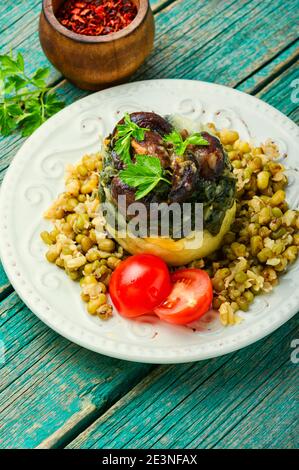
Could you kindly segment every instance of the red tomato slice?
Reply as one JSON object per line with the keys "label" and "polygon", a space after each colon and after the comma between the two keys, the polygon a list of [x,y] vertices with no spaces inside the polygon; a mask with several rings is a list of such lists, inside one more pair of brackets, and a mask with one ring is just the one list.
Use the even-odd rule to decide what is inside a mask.
{"label": "red tomato slice", "polygon": [[169,271],[165,262],[160,258],[154,255],[148,254],[140,254],[132,256],[121,262],[113,273],[109,285],[109,291],[111,299],[120,314],[127,317],[136,317],[153,311],[169,294],[172,288]]}
{"label": "red tomato slice", "polygon": [[213,294],[212,284],[209,276],[205,271],[197,269],[181,269],[171,274],[171,280],[173,284],[173,288],[170,294],[165,301],[154,310],[161,320],[175,324],[187,324],[199,319],[202,315],[208,311],[211,305]]}

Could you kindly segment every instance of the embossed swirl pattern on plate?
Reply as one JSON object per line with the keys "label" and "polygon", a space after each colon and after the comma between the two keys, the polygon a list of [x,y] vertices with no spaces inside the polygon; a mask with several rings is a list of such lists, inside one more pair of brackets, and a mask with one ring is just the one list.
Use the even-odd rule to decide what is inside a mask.
{"label": "embossed swirl pattern on plate", "polygon": [[[292,121],[265,103],[239,92],[221,86],[200,82],[173,80],[156,80],[128,84],[91,95],[66,108],[49,120],[28,139],[18,153],[6,175],[2,188],[0,207],[0,218],[1,234],[0,245],[3,264],[16,290],[35,314],[56,331],[73,341],[87,348],[109,355],[131,360],[147,362],[183,362],[197,360],[224,354],[251,343],[272,331],[293,315],[299,307],[298,262],[286,275],[282,290],[280,285],[274,293],[256,303],[252,312],[245,315],[246,321],[234,328],[223,328],[215,318],[212,322],[202,319],[195,332],[170,327],[165,334],[165,325],[147,323],[139,324],[115,317],[113,323],[102,328],[94,321],[94,334],[88,317],[81,309],[77,310],[77,302],[56,275],[56,267],[33,261],[43,259],[38,240],[42,214],[53,195],[57,194],[66,163],[74,163],[83,152],[96,151],[100,134],[108,133],[119,115],[116,111],[143,109],[165,113],[180,113],[191,117],[198,116],[203,120],[214,116],[218,126],[235,127],[245,136],[261,138],[270,137],[273,126],[281,147],[289,151],[288,163],[290,167],[298,166],[298,128]],[[30,237],[18,237],[16,220],[25,226],[30,222],[34,228]],[[16,207],[14,188],[19,187],[20,181],[25,182],[24,199],[20,206]],[[43,287],[43,297],[39,296],[30,272],[33,265]],[[290,174],[290,198],[295,192],[297,177]],[[35,181],[27,164],[29,156],[35,171]],[[72,309],[72,320],[63,313],[67,310]],[[233,101],[238,103],[238,112],[230,106]]]}

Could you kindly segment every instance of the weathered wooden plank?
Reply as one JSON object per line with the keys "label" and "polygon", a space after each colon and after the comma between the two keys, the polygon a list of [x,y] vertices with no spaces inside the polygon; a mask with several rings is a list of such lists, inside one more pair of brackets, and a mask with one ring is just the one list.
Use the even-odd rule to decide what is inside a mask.
{"label": "weathered wooden plank", "polygon": [[[281,57],[277,57],[254,75],[242,82],[237,88],[250,92],[253,87],[260,86],[265,78],[271,76],[271,74],[276,73],[278,68],[284,67],[286,62],[293,60],[297,51],[297,44],[295,44],[283,52]],[[10,138],[1,139],[0,144],[0,150],[2,154],[0,165],[2,180],[3,173],[7,167],[12,157],[24,140],[17,134]],[[32,65],[33,68],[42,65],[46,65],[47,62],[39,47],[34,47],[29,43],[27,49],[23,49],[25,56],[31,54],[29,65]],[[68,103],[72,102],[87,93],[81,91],[64,81],[59,88],[62,95],[64,95]],[[38,2],[28,5],[28,2],[24,3],[17,2],[14,6],[19,13],[25,7],[30,8],[29,13],[33,11],[37,20],[40,6]],[[2,291],[6,292],[8,286],[6,277],[2,269],[0,279],[0,296]],[[22,27],[24,22],[28,20],[28,15],[19,16],[22,24],[14,25],[13,28]],[[294,112],[293,118],[297,119],[298,109],[294,108],[290,113]],[[236,76],[240,80],[242,76],[242,69]],[[287,100],[282,100],[277,103],[280,107],[282,103],[287,103]],[[289,111],[288,106],[284,105],[283,112]],[[166,16],[162,23],[167,22],[168,16]],[[53,75],[56,72],[52,72],[52,79],[57,77]],[[167,8],[173,10],[173,4]],[[31,56],[34,49],[36,55]],[[206,13],[206,17],[208,17],[209,9]],[[206,5],[207,8],[213,1]],[[13,33],[12,28],[7,28]],[[214,17],[218,13],[215,10]],[[286,88],[282,85],[284,92]],[[221,16],[222,11],[218,12]],[[38,45],[34,42],[34,46]],[[165,14],[169,15],[166,11]],[[30,24],[32,25],[32,20]],[[164,56],[164,61],[166,60]],[[295,70],[294,77],[295,78]]]}
{"label": "weathered wooden plank", "polygon": [[[297,103],[291,100],[291,95],[293,91],[292,84],[298,77],[298,69],[295,63],[283,73],[282,77],[288,77],[286,87],[283,81],[279,81],[279,76],[277,80],[280,82],[279,91],[274,84],[275,91],[264,96],[263,99],[279,109],[282,112],[289,115],[291,119],[298,123],[298,108]],[[14,155],[24,140],[20,136],[16,135],[12,137],[0,140],[0,151],[2,151],[2,156],[0,162],[0,181],[4,178],[5,171]],[[264,69],[258,71],[256,75],[251,76],[240,83],[236,88],[249,93],[254,92],[255,88],[259,88],[262,84],[267,73],[270,75],[279,69],[279,61],[276,57],[274,60],[266,65]],[[57,88],[68,104],[87,95],[87,92],[78,89],[64,80],[60,84]],[[293,60],[297,52],[297,45],[292,45],[288,50],[283,52],[282,57],[281,68],[284,68],[287,63]],[[282,99],[274,99],[277,92],[284,97]],[[272,82],[265,90],[271,90]],[[292,72],[290,76],[290,71]]]}
{"label": "weathered wooden plank", "polygon": [[0,301],[9,293],[12,291],[12,288],[4,270],[3,269],[1,263],[0,264]]}
{"label": "weathered wooden plank", "polygon": [[[156,39],[155,50],[147,63],[133,79],[171,77],[197,78],[233,86],[245,80],[247,76],[251,76],[256,68],[260,68],[264,63],[268,64],[265,73],[272,75],[271,58],[274,57],[273,71],[277,68],[276,56],[278,51],[287,47],[294,39],[294,30],[292,26],[295,22],[293,17],[297,14],[291,8],[287,8],[282,1],[276,3],[276,7],[272,12],[269,2],[252,1],[248,2],[234,2],[202,1],[200,10],[196,6],[195,0],[178,0],[161,11],[156,16]],[[25,34],[21,32],[21,50],[24,54],[30,72],[39,66],[47,65],[47,61],[42,52],[38,40],[37,33],[33,33],[27,24]],[[0,179],[17,149],[23,141],[17,133],[10,138],[0,139],[0,152],[2,156],[0,163]],[[62,86],[67,98],[74,100],[86,94],[77,90],[72,85]],[[258,15],[262,15],[261,20],[270,26],[262,34],[255,20]],[[245,32],[252,40],[240,49]],[[57,80],[60,76],[52,67],[50,81]],[[283,9],[284,13],[278,22],[277,17]],[[230,47],[233,51],[223,51],[223,47]],[[290,49],[289,53],[293,58],[294,50]],[[38,16],[38,7],[34,15]],[[247,61],[246,57],[251,57],[251,61]],[[233,31],[234,37],[228,36]],[[286,34],[281,30],[287,28]],[[271,34],[266,33],[271,28]],[[34,28],[34,21],[30,27]],[[259,74],[260,80],[264,77]],[[190,10],[195,13],[190,15]],[[228,59],[232,64],[227,64]],[[244,66],[245,59],[248,63]]]}
{"label": "weathered wooden plank", "polygon": [[275,379],[276,385],[253,409],[249,410],[246,416],[240,422],[238,410],[235,414],[230,416],[230,420],[233,420],[231,431],[221,439],[215,443],[214,447],[219,448],[295,448],[297,449],[299,444],[298,431],[298,408],[297,395],[299,383],[297,366],[291,364],[289,357],[286,362],[275,374]]}
{"label": "weathered wooden plank", "polygon": [[[61,74],[51,66],[49,62],[43,53],[39,42],[37,28],[38,30],[38,20],[41,8],[41,4],[40,0],[30,1],[17,0],[16,2],[11,2],[10,8],[7,7],[7,2],[2,2],[0,6],[1,30],[1,39],[0,43],[1,53],[7,53],[11,50],[18,50],[24,55],[26,67],[26,70],[29,74],[33,72],[39,67],[43,67],[50,66],[51,72],[49,78],[49,83],[55,82],[62,78]],[[18,134],[14,134],[11,138],[0,138],[0,152],[6,154],[10,152],[13,156],[24,140]],[[154,12],[158,9],[160,11],[164,6],[176,0],[151,0],[151,4]],[[80,94],[80,90],[76,89],[78,93],[77,99],[84,94]],[[72,91],[72,85],[68,86]]]}
{"label": "weathered wooden plank", "polygon": [[298,91],[295,97],[294,91],[296,86],[298,90],[299,69],[297,64],[295,63],[279,76],[271,83],[258,93],[259,97],[276,107],[283,113],[288,115],[299,125],[299,105],[298,107],[299,92]]}
{"label": "weathered wooden plank", "polygon": [[[7,349],[12,366],[6,369],[5,382],[6,389],[3,393],[2,398],[8,417],[12,417],[16,409],[20,410],[18,418],[25,422],[24,426],[18,426],[14,420],[6,429],[7,436],[3,433],[7,446],[15,444],[19,447],[23,441],[27,447],[39,444],[41,440],[51,436],[43,445],[47,446],[61,445],[87,425],[104,409],[130,388],[130,384],[123,385],[127,371],[126,366],[121,362],[119,383],[111,382],[112,389],[106,384],[105,394],[115,397],[105,403],[101,396],[102,387],[100,383],[91,391],[95,394],[88,403],[91,394],[85,393],[85,389],[90,385],[84,378],[88,362],[98,356],[76,347],[53,333],[44,326],[26,309],[17,300],[15,306],[6,303],[6,322],[10,321],[10,328],[11,336],[7,334]],[[58,388],[63,387],[64,375],[71,374],[74,370],[81,387],[70,387],[72,391],[70,399],[75,401],[76,392],[83,390],[82,399],[70,406],[68,411],[64,410],[65,397]],[[99,365],[104,368],[104,376],[117,369],[112,364],[116,361],[101,357],[104,365],[96,359],[96,366],[90,373],[89,380],[98,376]],[[69,100],[73,100],[82,94],[76,88],[64,84],[62,89],[66,91],[66,95]],[[26,434],[26,427],[35,414],[39,419],[38,424]],[[33,401],[30,392],[31,388],[44,398],[41,404],[37,400]],[[31,61],[34,69],[39,63],[41,52]],[[9,143],[12,153],[19,145],[19,140]],[[53,417],[46,417],[46,426],[40,429],[43,413]],[[295,111],[294,105],[282,103],[291,113]],[[48,389],[56,389],[50,395],[50,407],[46,398]],[[238,83],[244,79],[243,72],[240,67],[238,74]],[[140,373],[130,369],[136,383]],[[51,375],[47,384],[43,374],[43,370]],[[165,36],[160,35],[158,42],[165,42]],[[93,404],[101,394],[99,406]],[[12,429],[10,445],[6,440]],[[178,56],[174,59],[179,63],[182,58]],[[67,366],[61,369],[60,365],[65,362]],[[57,379],[56,374],[62,376],[61,380]],[[171,41],[171,37],[166,39],[167,44]],[[31,47],[36,43],[28,42]],[[57,414],[61,414],[61,418],[57,419]],[[58,428],[58,433],[51,434]],[[277,98],[276,105],[281,103]],[[19,321],[21,314],[23,322]],[[114,389],[119,386],[119,391]],[[275,100],[274,95],[271,100]],[[22,323],[27,326],[22,327]],[[37,381],[33,380],[37,376]],[[32,376],[28,378],[27,374]]]}
{"label": "weathered wooden plank", "polygon": [[[296,68],[297,67],[293,66],[274,82],[272,90],[272,85],[269,85],[265,91],[261,96],[275,106],[279,108],[287,114],[296,110],[297,105],[291,101],[290,96],[292,89],[289,85],[291,84],[293,79],[296,78]],[[76,93],[76,89],[72,86],[70,90],[68,84],[64,83],[62,88],[69,91],[67,95],[70,101],[74,98],[74,94]],[[3,285],[5,289],[7,286],[7,279],[2,270],[1,279],[3,279]],[[289,86],[285,86],[286,83]],[[241,85],[244,86],[244,83]]]}
{"label": "weathered wooden plank", "polygon": [[[292,97],[294,89],[292,85],[298,77],[298,67],[294,64],[265,88],[259,96],[286,114],[297,123],[299,123],[299,109],[297,104]],[[250,92],[262,84],[264,77],[278,69],[280,63],[277,57],[272,62],[266,65],[264,69],[260,70],[254,75],[250,77],[237,86],[238,89]],[[85,96],[88,93],[78,89],[64,80],[59,87],[60,92],[65,98],[68,103],[73,102],[76,98]],[[2,156],[0,163],[3,165],[2,175],[12,156],[17,150],[23,139],[17,139],[14,143],[8,138],[8,148],[8,154]],[[287,62],[292,61],[297,51],[297,44],[291,46],[288,50],[282,53],[281,67],[284,67]],[[0,266],[0,299],[2,293],[7,291],[9,283],[1,265]],[[262,82],[258,82],[261,77]]]}
{"label": "weathered wooden plank", "polygon": [[[3,53],[18,49],[26,57],[31,58],[26,63],[28,72],[33,72],[36,66],[48,66],[49,62],[43,54],[38,37],[38,22],[41,9],[41,0],[28,1],[17,0],[16,2],[12,2],[9,9],[6,2],[2,2],[0,8],[1,30],[1,53]],[[151,5],[154,12],[157,10],[161,11],[163,8],[176,0],[150,0]],[[61,73],[51,67],[50,83],[61,78]]]}
{"label": "weathered wooden plank", "polygon": [[[2,54],[16,48],[22,52],[25,56],[26,68],[28,65],[28,72],[31,72],[38,67],[46,66],[50,66],[49,62],[43,54],[39,43],[37,29],[38,19],[41,8],[41,4],[40,0],[15,0],[17,1],[3,2],[0,3],[1,35],[0,45]],[[25,140],[16,133],[12,137],[0,138],[1,166],[4,172],[11,159]],[[67,97],[67,103],[71,103],[73,100],[86,95],[87,93],[80,90],[70,84],[65,85],[63,84],[62,94],[66,93]],[[10,284],[0,263],[0,300],[11,291]],[[154,11],[158,8],[160,10],[166,5],[176,0],[151,0],[151,4]],[[51,74],[49,79],[49,83],[58,80],[62,76],[51,66]]]}
{"label": "weathered wooden plank", "polygon": [[210,81],[215,81],[233,86],[237,83],[240,69],[243,70],[244,77],[259,67],[297,38],[295,18],[298,18],[298,9],[292,0],[282,3],[246,1],[230,4],[230,2],[202,2],[200,9],[195,10],[193,0],[185,0],[178,4],[172,5],[156,16],[157,38],[155,53],[137,73],[135,77],[150,78],[153,74],[158,77],[194,78]]}
{"label": "weathered wooden plank", "polygon": [[[23,43],[31,33],[37,31],[38,20],[41,9],[41,0],[18,0],[14,1],[10,0],[5,2],[1,2],[0,7],[1,31],[1,51],[8,51],[17,47],[25,47]],[[176,1],[177,0],[150,0],[151,6],[154,12],[158,10],[161,11],[166,6]],[[34,39],[38,39],[36,35]]]}
{"label": "weathered wooden plank", "polygon": [[[3,155],[1,160],[2,170],[5,170],[12,156],[20,145],[22,141],[19,136],[15,136],[10,139],[2,139],[3,147]],[[66,97],[68,102],[72,101],[78,97],[82,96],[87,93],[79,91],[71,85],[64,82],[62,85],[62,92]],[[270,74],[276,71],[277,67],[277,63],[279,63],[279,59],[275,58],[274,60],[266,65],[264,69],[259,70],[257,74],[259,78],[260,77],[265,77],[265,74]],[[283,52],[283,63],[287,60],[292,60],[297,49],[296,45],[292,45],[288,50]],[[246,89],[246,91],[250,91],[250,87],[254,84],[256,87],[257,81],[254,75],[240,85],[240,89]],[[294,112],[294,118],[296,118],[296,113],[297,113],[295,105],[293,110],[290,113]],[[282,102],[281,100],[278,103],[280,106]],[[284,103],[288,103],[285,99]],[[285,111],[285,108],[280,110]],[[6,289],[6,283],[4,288]]]}
{"label": "weathered wooden plank", "polygon": [[22,28],[25,18],[25,23],[36,7],[38,5],[39,10],[41,4],[40,0],[6,0],[5,2],[1,2],[0,5],[1,32],[1,47],[3,43],[2,40],[2,35],[7,29],[12,28],[16,31]]}
{"label": "weathered wooden plank", "polygon": [[[0,428],[0,447],[34,447],[50,435],[51,446],[62,445],[67,439],[94,420],[101,412],[109,407],[152,369],[152,365],[130,363],[105,357],[78,347],[53,332],[41,322],[23,305],[18,300],[17,294],[13,293],[1,303],[1,322],[0,327],[5,343],[5,362],[1,369],[0,406],[1,419]],[[53,438],[52,433],[59,430]]]}
{"label": "weathered wooden plank", "polygon": [[178,0],[150,0],[151,7],[154,13],[155,12],[160,11],[164,8],[171,4],[172,3],[176,3],[174,2]]}
{"label": "weathered wooden plank", "polygon": [[298,60],[299,52],[299,40],[297,40],[284,50],[275,57],[269,62],[256,71],[250,76],[236,86],[236,88],[240,90],[251,94],[255,94],[264,88],[269,84],[277,77],[291,66]]}
{"label": "weathered wooden plank", "polygon": [[[296,75],[297,70],[295,65],[293,65],[264,90],[258,95],[267,101],[271,104],[280,108],[287,114],[293,111],[298,106],[290,99],[290,94],[292,90],[289,85]],[[248,407],[251,406],[255,406],[259,401],[257,397],[262,391],[258,390],[251,397],[249,396],[246,402]],[[202,443],[203,448],[208,445],[213,446],[220,436],[217,433],[213,435],[213,439],[210,443],[208,435]],[[273,446],[279,447],[279,431],[274,435],[271,436]],[[286,419],[282,413],[279,417],[281,420],[281,427],[283,428],[284,424],[288,423],[289,415]],[[263,357],[263,353],[261,350],[261,344],[260,344],[254,348],[258,351],[257,360],[258,361],[259,357]],[[219,408],[214,416],[216,429],[220,432],[218,428],[220,425],[217,419],[219,412]],[[87,445],[84,436],[83,440],[75,441],[75,446]],[[225,435],[228,428],[228,423],[224,420],[223,431],[223,435]],[[131,423],[135,433],[135,428],[138,423],[138,419],[136,418],[137,424],[133,417]],[[276,373],[273,368],[272,371],[274,374],[272,384],[273,390],[275,387]],[[149,432],[150,436],[155,436],[157,431],[156,429],[151,429]],[[291,435],[287,443],[288,446],[293,446],[293,439]],[[236,409],[236,412],[232,415],[236,421],[239,414],[239,409]],[[96,444],[101,446],[106,445],[104,440],[101,438],[99,442]],[[288,400],[292,398],[288,396],[284,396],[284,403],[289,404]],[[120,415],[126,416],[127,411],[121,408]],[[161,437],[160,447],[164,447],[166,443]],[[176,446],[181,448],[182,442],[180,441],[176,441]],[[141,446],[140,441],[136,439],[134,444],[137,446]],[[223,415],[226,415],[226,419],[229,420],[230,412],[228,411]],[[281,338],[281,332],[276,332],[276,338]],[[293,378],[292,371],[288,383],[292,383]],[[179,401],[184,399],[184,391],[182,391]],[[286,336],[285,342],[290,341],[291,335]],[[101,426],[100,436],[106,432],[102,430],[102,424]],[[122,406],[120,403],[115,405],[116,409]],[[268,425],[271,426],[271,415],[269,414],[270,417]],[[175,447],[175,443],[173,440],[170,446]],[[106,418],[110,420],[110,410]],[[272,343],[272,348],[275,347],[275,339]],[[117,443],[121,442],[121,438],[117,438]],[[132,446],[132,441],[128,442],[128,446]],[[164,404],[160,404],[160,409],[163,409]],[[130,434],[127,428],[124,433]],[[151,384],[151,379],[149,378],[147,383]],[[286,356],[291,351],[285,351]],[[166,392],[166,397],[169,397],[169,392]],[[178,416],[177,421],[180,421],[181,416]],[[94,434],[94,428],[92,428],[91,434]],[[149,445],[149,444],[143,441],[143,445]],[[239,352],[238,355],[242,356],[243,352]],[[107,442],[108,447],[113,444]],[[196,446],[198,446],[200,442],[195,442]],[[150,414],[152,423],[153,421],[152,414]],[[232,429],[235,422],[235,421],[232,421]],[[263,442],[262,436],[260,436],[260,441]],[[247,385],[245,390],[249,389],[249,385]],[[148,399],[143,399],[146,404]],[[185,378],[181,381],[185,384]],[[246,414],[246,408],[244,408],[244,414]],[[160,421],[164,424],[164,418]],[[183,437],[179,434],[179,440]],[[247,370],[245,364],[244,365],[244,370]],[[172,429],[171,435],[174,440]],[[284,371],[283,361],[282,364],[282,368]],[[205,437],[207,434],[203,431]],[[277,372],[278,376],[281,372]],[[168,374],[171,378],[171,373]],[[231,396],[228,400],[231,401]],[[158,419],[157,420],[161,419],[161,415]],[[293,413],[292,418],[293,420],[294,415]],[[237,356],[236,361],[239,356]]]}
{"label": "weathered wooden plank", "polygon": [[[298,319],[293,319],[268,338],[233,355],[227,356],[229,360],[224,363],[213,373],[205,368],[218,363],[219,359],[209,361],[204,365],[200,363],[191,365],[173,366],[167,369],[152,373],[73,441],[68,447],[75,448],[149,448],[195,448],[210,447],[231,429],[257,405],[286,380],[289,386],[288,399],[293,401],[298,381],[295,377],[295,365],[285,365],[290,355],[289,339],[298,333]],[[288,422],[295,418],[294,404],[289,410]],[[234,435],[235,440],[231,447],[238,447],[238,435]],[[283,427],[284,414],[280,413],[279,418]],[[268,427],[272,421],[272,415],[268,414]],[[274,426],[272,436],[277,437]],[[264,414],[264,423],[267,418]],[[249,426],[246,432],[250,433]]]}

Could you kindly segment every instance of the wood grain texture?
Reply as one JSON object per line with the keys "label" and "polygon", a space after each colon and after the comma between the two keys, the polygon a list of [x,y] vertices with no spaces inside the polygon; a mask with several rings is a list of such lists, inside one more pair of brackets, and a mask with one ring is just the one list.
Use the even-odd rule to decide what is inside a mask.
{"label": "wood grain texture", "polygon": [[[237,88],[242,91],[252,94],[256,94],[263,88],[267,86],[271,87],[271,84],[275,78],[286,71],[287,69],[298,61],[299,51],[299,40],[297,40],[289,46],[272,59],[271,61],[266,63],[260,68],[251,75],[237,85]],[[297,68],[297,76],[298,74],[298,66]]]}
{"label": "wood grain texture", "polygon": [[[240,441],[245,448],[247,440],[252,447],[265,447],[280,446],[286,441],[290,447],[295,444],[288,434],[289,427],[294,427],[296,422],[296,409],[295,400],[296,388],[299,384],[296,366],[290,363],[290,338],[299,336],[298,319],[293,319],[268,338],[237,353],[202,363],[163,367],[149,375],[122,399],[70,444],[70,448],[200,448],[221,447],[221,438],[226,439],[226,448],[239,447]],[[274,395],[277,386],[284,397],[280,399],[287,404],[278,414],[277,418],[270,413],[267,422],[272,434],[264,433],[265,429],[256,422],[254,439],[249,423],[246,428],[242,426],[243,419],[248,419],[258,404],[263,411],[266,422],[267,402]],[[235,430],[238,424],[239,433],[234,433],[232,440],[228,437],[231,430]],[[276,427],[276,419],[280,421]],[[284,429],[283,436],[280,429]]]}
{"label": "wood grain texture", "polygon": [[153,13],[147,0],[139,0],[138,13],[134,21],[125,28],[111,35],[95,37],[89,37],[82,35],[78,42],[78,35],[68,30],[57,21],[54,12],[62,0],[43,0],[43,9],[39,23],[39,37],[44,52],[50,61],[60,72],[64,76],[80,88],[95,91],[124,82],[138,69],[153,49],[154,35],[154,26]]}
{"label": "wood grain texture", "polygon": [[[250,408],[246,408],[246,414],[241,421],[237,412],[232,416],[231,431],[219,438],[213,447],[220,448],[228,448],[232,447],[247,448],[287,448],[298,449],[299,444],[298,431],[298,410],[297,395],[299,383],[298,377],[298,366],[291,364],[290,359],[286,353],[287,361],[280,366],[269,380],[265,384],[266,393],[264,393],[260,383],[258,384],[260,389],[255,395],[255,401]],[[298,337],[298,328],[294,333],[294,337]],[[286,344],[290,344],[291,338],[287,338]]]}
{"label": "wood grain texture", "polygon": [[[264,99],[274,106],[283,107],[284,112],[288,114],[293,112],[297,105],[292,102],[290,94],[292,89],[291,90],[290,84],[296,75],[296,66],[295,64],[273,82],[272,86],[270,85],[257,95]],[[269,443],[272,439],[273,443],[276,442],[278,447],[279,430],[282,429],[287,422],[287,417],[281,420],[281,427],[277,428],[277,432],[272,433],[271,438],[269,436]],[[290,434],[285,440],[285,444],[291,447],[294,445],[293,438]],[[148,430],[150,435],[155,435],[155,430]],[[182,390],[180,398],[184,400],[184,390]],[[131,423],[134,430],[136,424],[134,420]],[[238,359],[239,355],[244,354],[241,352],[236,355],[236,362]],[[254,400],[255,404],[258,401],[256,397],[258,393],[257,391]],[[293,376],[287,381],[291,383],[294,378]],[[273,338],[272,348],[277,340]],[[126,410],[122,410],[120,413],[126,415]],[[271,427],[271,418],[268,419],[269,425]],[[203,446],[207,446],[207,441],[204,441]],[[262,354],[260,350],[261,345],[256,348]],[[164,440],[161,444],[162,448],[164,445]],[[178,445],[178,446],[183,445],[181,441]],[[119,439],[117,439],[117,445],[119,445]],[[228,420],[229,411],[226,415]],[[143,403],[147,403],[146,398]],[[137,423],[138,425],[138,417],[136,417]],[[275,367],[273,363],[273,371]],[[151,379],[149,379],[149,383],[151,383]],[[285,399],[287,402],[287,398],[285,395]],[[236,414],[238,414],[238,410],[236,410]],[[255,442],[259,442],[258,438]],[[235,440],[236,444],[239,441]],[[214,435],[214,441],[216,438]],[[81,442],[77,445],[81,445]],[[270,368],[271,361],[269,365]]]}
{"label": "wood grain texture", "polygon": [[158,9],[159,11],[166,7],[172,3],[174,3],[178,0],[150,0],[150,4],[153,11],[154,12],[156,12]]}
{"label": "wood grain texture", "polygon": [[299,93],[297,93],[297,99],[294,99],[293,95],[295,83],[297,83],[297,87],[298,89],[299,68],[296,62],[280,75],[271,83],[264,88],[258,95],[262,97],[262,99],[268,102],[279,109],[282,112],[287,115],[295,122],[299,125],[299,108],[298,103]]}
{"label": "wood grain texture", "polygon": [[155,53],[138,72],[136,77],[149,78],[153,75],[157,77],[193,78],[209,81],[215,81],[233,86],[237,83],[241,69],[244,77],[259,67],[297,38],[295,18],[299,18],[295,2],[291,0],[284,2],[272,2],[248,1],[236,2],[202,1],[197,13],[190,15],[190,11],[195,11],[195,5],[193,0],[185,0],[178,3],[172,4],[156,16],[156,24],[157,28]]}
{"label": "wood grain texture", "polygon": [[48,445],[54,446],[61,445],[75,433],[90,423],[134,385],[151,370],[153,366],[126,362],[105,357],[76,346],[53,332],[35,317],[19,300],[14,292],[1,303],[0,316],[0,329],[3,335],[5,350],[5,363],[1,366],[0,403],[1,422],[0,427],[0,448],[21,447],[35,447],[50,436]]}
{"label": "wood grain texture", "polygon": [[41,4],[41,0],[8,0],[0,3],[1,35],[1,49],[5,47],[6,44],[7,32],[12,30],[23,29],[25,24],[32,21],[32,16],[37,9],[40,9]]}
{"label": "wood grain texture", "polygon": [[[294,88],[291,86],[298,77],[299,71],[297,64],[293,63],[290,67],[266,86],[261,93],[257,94],[261,98],[287,115],[299,125],[299,110],[298,103],[292,101],[291,96]],[[263,83],[267,74],[278,69],[283,69],[287,63],[292,62],[297,53],[297,44],[295,44],[281,54],[281,63],[277,57],[264,68],[240,83],[236,88],[249,93],[252,92]],[[61,95],[63,95],[67,102],[71,103],[77,98],[86,96],[87,92],[82,91],[65,81],[62,81],[58,88]],[[5,292],[9,285],[9,282],[0,263],[0,299],[1,297],[1,292]],[[13,154],[17,149],[20,144],[18,140],[10,151],[9,149],[8,157],[9,161],[12,158]],[[5,157],[1,157],[0,164],[4,164]],[[9,164],[6,161],[6,166]]]}
{"label": "wood grain texture", "polygon": [[[157,368],[142,384],[140,391],[140,419],[132,412],[132,420],[126,417],[127,408],[126,399],[136,405],[136,389],[123,400],[118,400],[151,371],[151,366],[124,362],[98,355],[77,347],[50,330],[27,309],[12,290],[4,273],[0,270],[0,329],[5,339],[6,354],[0,380],[0,447],[61,447],[68,443],[87,427],[87,433],[76,439],[72,445],[97,446],[112,439],[115,446],[141,445],[142,441],[154,446],[174,447],[176,442],[197,446],[235,447],[240,446],[295,447],[294,404],[293,394],[297,379],[295,367],[289,364],[288,345],[292,337],[299,337],[295,319],[266,340],[239,353],[199,364]],[[159,12],[156,16],[157,35],[155,52],[135,78],[182,77],[215,81],[254,93],[265,87],[259,95],[298,122],[298,105],[291,100],[291,82],[299,76],[295,63],[298,52],[294,27],[298,13],[293,6],[295,2],[221,1],[201,1],[198,9],[198,0],[152,0],[152,6]],[[9,0],[0,4],[1,32],[1,51],[17,48],[23,52],[30,71],[48,63],[41,51],[36,30],[41,1]],[[0,178],[23,140],[16,134],[10,138],[0,139]],[[62,79],[52,67],[49,83],[57,83],[57,88],[69,104],[85,94]],[[104,416],[108,421],[95,422],[96,440],[88,426],[117,401],[117,404]],[[149,394],[156,390],[157,407]],[[120,427],[120,421],[129,434],[125,436]],[[206,422],[206,407],[212,411]],[[180,386],[180,382],[189,384],[187,388]],[[210,398],[210,390],[215,398],[215,403]],[[193,403],[198,395],[200,403]],[[9,7],[15,16],[8,14]],[[141,427],[147,430],[146,437]]]}
{"label": "wood grain texture", "polygon": [[[275,8],[271,2],[247,1],[233,1],[223,2],[207,0],[201,2],[201,9],[196,8],[197,0],[177,0],[156,15],[156,33],[155,50],[145,65],[133,79],[161,78],[166,77],[199,79],[216,82],[231,86],[235,86],[253,76],[256,69],[260,72],[256,80],[255,86],[264,80],[264,76],[260,71],[264,67],[268,77],[277,70],[277,58],[280,50],[287,49],[281,63],[286,63],[290,57],[294,60],[298,49],[290,47],[296,38],[295,19],[298,14],[291,0],[289,8],[282,0],[275,2]],[[40,7],[38,3],[32,10],[33,21],[24,15],[19,26],[13,25],[6,30],[7,38],[19,37],[20,44],[11,43],[12,47],[18,47],[24,54],[29,73],[41,66],[49,65],[41,50],[36,30]],[[0,182],[13,156],[23,141],[17,133],[8,138],[0,139]],[[69,84],[62,83],[61,91],[66,97],[68,103],[85,95]],[[62,77],[52,66],[49,83],[57,82]],[[189,11],[196,11],[196,14],[190,15]],[[8,50],[9,45],[5,44],[4,50]],[[256,20],[261,15],[258,24]],[[249,84],[247,91],[251,89]]]}
{"label": "wood grain texture", "polygon": [[8,295],[12,290],[12,288],[5,272],[3,269],[2,265],[0,263],[0,301]]}

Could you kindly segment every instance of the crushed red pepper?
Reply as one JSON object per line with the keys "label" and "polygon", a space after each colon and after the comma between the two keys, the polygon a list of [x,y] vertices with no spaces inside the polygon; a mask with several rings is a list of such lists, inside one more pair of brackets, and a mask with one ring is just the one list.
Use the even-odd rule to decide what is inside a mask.
{"label": "crushed red pepper", "polygon": [[120,30],[128,26],[137,15],[137,6],[130,0],[86,0],[82,1],[74,0],[66,0],[60,6],[56,14],[58,21],[64,26],[75,33],[84,35],[95,36],[106,35]]}

